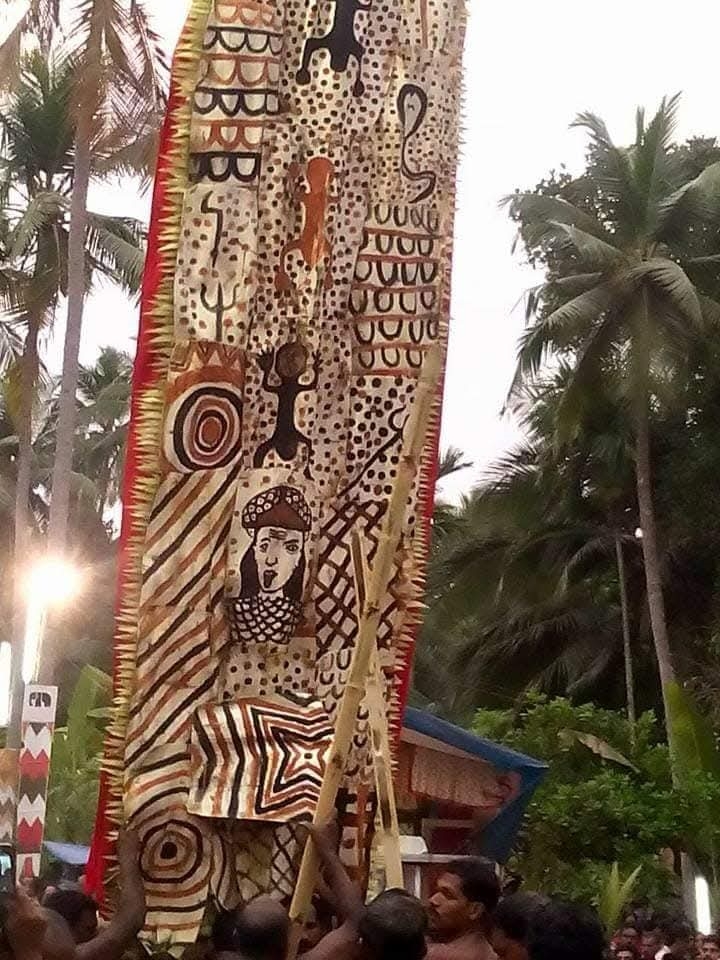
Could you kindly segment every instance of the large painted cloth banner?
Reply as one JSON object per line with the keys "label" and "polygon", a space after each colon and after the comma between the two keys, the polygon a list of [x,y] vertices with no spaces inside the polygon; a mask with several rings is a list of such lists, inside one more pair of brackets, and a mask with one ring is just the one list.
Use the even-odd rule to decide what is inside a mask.
{"label": "large painted cloth banner", "polygon": [[[105,781],[89,876],[97,889],[112,827],[124,816],[141,831],[149,910],[147,939],[193,942],[209,898],[229,907],[262,891],[288,897],[293,891],[299,849],[294,826],[312,815],[358,630],[350,535],[359,528],[373,564],[425,356],[447,340],[465,0],[193,0],[174,63],[172,92],[160,155],[145,281],[126,476],[115,674],[118,709],[109,739]],[[383,601],[379,645],[391,729],[399,729],[421,599],[436,464],[441,384],[423,461],[408,507],[392,583]],[[367,711],[361,710],[340,800],[345,857],[360,872],[365,867],[374,807]]]}

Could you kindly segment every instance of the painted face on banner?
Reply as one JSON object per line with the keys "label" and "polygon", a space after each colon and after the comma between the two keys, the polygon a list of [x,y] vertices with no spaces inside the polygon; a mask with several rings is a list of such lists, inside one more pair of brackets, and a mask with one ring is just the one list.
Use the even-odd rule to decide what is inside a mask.
{"label": "painted face on banner", "polygon": [[302,532],[278,527],[265,527],[258,531],[253,548],[258,574],[259,590],[265,594],[275,594],[283,590],[293,577],[304,557],[305,539]]}

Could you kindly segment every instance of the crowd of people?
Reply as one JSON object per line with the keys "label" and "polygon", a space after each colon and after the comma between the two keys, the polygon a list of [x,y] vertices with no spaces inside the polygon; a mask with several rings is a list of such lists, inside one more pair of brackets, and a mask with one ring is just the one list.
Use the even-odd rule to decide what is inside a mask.
{"label": "crowd of people", "polygon": [[610,946],[613,960],[720,960],[720,936],[697,934],[689,922],[672,911],[666,914],[647,911],[640,911],[625,918],[624,926],[615,933]]}
{"label": "crowd of people", "polygon": [[[426,904],[403,890],[388,890],[366,904],[336,854],[337,840],[333,825],[311,830],[323,867],[318,898],[297,942],[286,906],[269,896],[257,898],[236,911],[218,913],[205,951],[193,955],[211,960],[285,960],[298,954],[304,960],[720,960],[720,938],[713,936],[698,937],[690,924],[678,916],[662,917],[645,912],[630,916],[609,941],[595,910],[522,891],[503,896],[494,864],[479,858],[463,858],[449,865],[437,879]],[[118,845],[120,892],[113,920],[100,926],[97,904],[79,888],[51,888],[38,900],[22,889],[6,897],[1,907],[0,960],[120,960],[132,946],[144,924],[145,904],[136,836],[125,833]]]}

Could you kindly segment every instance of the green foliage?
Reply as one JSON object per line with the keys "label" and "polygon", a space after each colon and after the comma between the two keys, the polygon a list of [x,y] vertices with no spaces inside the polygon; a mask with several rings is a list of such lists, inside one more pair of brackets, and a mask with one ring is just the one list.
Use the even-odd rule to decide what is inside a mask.
{"label": "green foliage", "polygon": [[[719,176],[720,146],[713,138],[672,143],[677,100],[666,101],[653,119],[640,118],[636,140],[626,147],[613,144],[601,120],[589,114],[578,119],[590,142],[585,170],[576,178],[563,170],[508,201],[525,257],[544,274],[544,282],[527,295],[528,324],[510,404],[526,439],[492,466],[476,489],[454,509],[439,505],[428,579],[428,611],[417,650],[415,701],[460,722],[468,722],[477,706],[507,708],[532,689],[618,709],[626,707],[620,584],[615,544],[621,545],[624,560],[631,653],[639,709],[660,710],[661,700],[647,598],[636,484],[638,395],[645,393],[652,458],[652,483],[658,531],[658,563],[674,665],[716,727],[720,725],[720,510],[715,490],[720,461],[716,416],[720,402],[720,203],[712,189]],[[653,309],[642,325],[643,377],[630,362],[638,339],[635,307],[648,296]]]}
{"label": "green foliage", "polygon": [[96,812],[101,756],[104,736],[103,721],[104,711],[110,704],[112,689],[111,677],[90,665],[84,667],[77,681],[68,706],[66,725],[57,729],[54,736],[47,806],[46,839],[85,844],[90,841]]}
{"label": "green foliage", "polygon": [[[705,772],[689,772],[678,789],[672,789],[667,746],[662,743],[654,714],[644,713],[633,730],[623,715],[588,704],[576,706],[566,699],[531,695],[514,711],[477,711],[473,731],[549,763],[549,774],[533,799],[512,867],[524,876],[529,886],[549,893],[600,904],[601,891],[607,890],[613,864],[617,863],[620,875],[627,878],[640,866],[633,892],[635,897],[652,899],[657,903],[677,892],[677,879],[662,856],[664,851],[686,849],[686,838],[704,834],[716,841],[720,828],[707,818],[707,805],[720,800],[720,781]],[[593,740],[602,742],[633,765],[605,758]]]}
{"label": "green foliage", "polygon": [[612,866],[608,876],[607,882],[600,896],[598,911],[608,935],[612,935],[617,928],[623,916],[623,912],[632,899],[642,868],[638,867],[622,882],[620,875],[619,866],[616,861]]}
{"label": "green foliage", "polygon": [[[677,768],[682,778],[704,777],[709,783],[720,782],[720,752],[718,748],[715,733],[708,721],[701,715],[689,695],[677,684],[671,684],[666,694],[670,708],[670,719],[674,734],[674,744]],[[687,848],[704,870],[707,876],[718,879],[720,867],[716,832],[710,829],[686,837]],[[711,794],[704,802],[703,815],[709,824],[720,822],[720,799]]]}

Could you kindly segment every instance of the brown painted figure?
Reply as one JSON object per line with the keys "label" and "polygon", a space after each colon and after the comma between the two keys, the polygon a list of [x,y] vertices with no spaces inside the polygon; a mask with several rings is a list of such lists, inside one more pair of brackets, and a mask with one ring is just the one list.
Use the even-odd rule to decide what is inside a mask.
{"label": "brown painted figure", "polygon": [[[287,271],[287,256],[294,251],[298,251],[307,267],[313,269],[320,265],[331,253],[331,246],[327,236],[327,217],[329,205],[337,200],[331,193],[335,172],[332,162],[326,157],[314,157],[308,162],[305,177],[301,176],[302,171],[300,165],[295,163],[290,166],[287,179],[296,183],[292,193],[293,202],[301,204],[303,212],[303,222],[300,237],[287,243],[282,250],[279,267],[276,278],[276,288],[283,292],[292,290],[292,281]],[[332,274],[328,268],[325,278],[325,287],[329,286]]]}
{"label": "brown painted figure", "polygon": [[[275,428],[271,437],[257,448],[254,458],[254,468],[263,468],[266,457],[273,451],[284,461],[289,462],[295,459],[300,449],[305,448],[307,452],[306,477],[310,478],[310,463],[312,456],[312,442],[297,428],[295,420],[297,399],[301,394],[316,390],[319,382],[320,358],[317,352],[313,357],[313,376],[310,383],[304,385],[301,380],[308,370],[310,357],[307,349],[301,342],[293,341],[283,345],[277,350],[266,351],[258,357],[258,363],[263,373],[262,389],[277,396],[278,402]],[[279,382],[275,384],[271,378],[274,371]]]}

